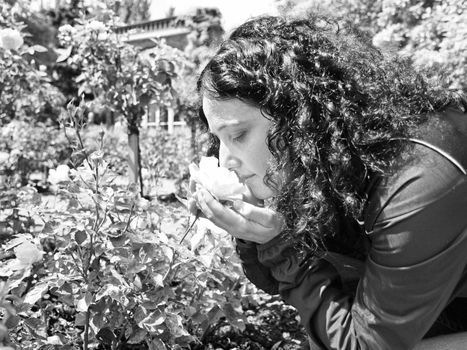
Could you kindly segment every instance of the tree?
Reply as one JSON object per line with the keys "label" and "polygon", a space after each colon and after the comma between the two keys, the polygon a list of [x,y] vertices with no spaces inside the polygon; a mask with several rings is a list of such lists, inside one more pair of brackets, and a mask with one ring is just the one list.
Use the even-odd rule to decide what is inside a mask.
{"label": "tree", "polygon": [[442,81],[450,90],[467,92],[467,32],[467,2],[455,0],[437,0],[411,1],[399,0],[385,3],[378,15],[378,31],[374,38],[374,44],[381,47],[390,46],[398,48],[400,54],[411,57],[417,67],[425,70],[434,81]]}
{"label": "tree", "polygon": [[113,9],[115,12],[125,24],[130,24],[144,21],[149,20],[150,14],[150,10],[151,0],[118,0],[114,2]]}
{"label": "tree", "polygon": [[441,82],[448,88],[454,91],[467,92],[467,26],[467,2],[463,0],[396,0],[388,1],[378,0],[374,1],[368,0],[275,0],[281,13],[291,16],[300,16],[309,11],[317,11],[330,13],[346,19],[356,24],[373,39],[373,43],[386,51],[410,57],[417,68],[422,70],[437,83]]}
{"label": "tree", "polygon": [[150,101],[156,101],[161,104],[166,103],[173,99],[172,79],[175,75],[175,63],[163,56],[164,45],[160,43],[153,56],[148,58],[141,55],[139,49],[131,45],[123,43],[110,25],[94,20],[84,20],[74,27],[67,25],[60,28],[59,37],[61,44],[66,47],[69,54],[66,59],[68,63],[77,65],[82,73],[76,79],[79,85],[78,94],[82,97],[85,93],[95,97],[104,96],[100,101],[126,121],[130,151],[129,167],[130,173],[130,182],[140,183],[140,192],[143,196],[143,186],[141,176],[141,166],[139,142],[139,129],[142,118]]}

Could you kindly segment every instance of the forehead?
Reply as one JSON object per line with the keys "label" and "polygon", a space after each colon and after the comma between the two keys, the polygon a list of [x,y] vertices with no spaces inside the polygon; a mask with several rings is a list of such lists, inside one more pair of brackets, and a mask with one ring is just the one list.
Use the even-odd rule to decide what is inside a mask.
{"label": "forehead", "polygon": [[217,129],[219,125],[227,124],[225,125],[233,124],[231,125],[247,122],[254,122],[258,120],[265,119],[261,113],[259,108],[244,102],[238,99],[221,100],[217,100],[207,97],[203,97],[202,105],[203,111],[207,119],[209,125],[211,129]]}

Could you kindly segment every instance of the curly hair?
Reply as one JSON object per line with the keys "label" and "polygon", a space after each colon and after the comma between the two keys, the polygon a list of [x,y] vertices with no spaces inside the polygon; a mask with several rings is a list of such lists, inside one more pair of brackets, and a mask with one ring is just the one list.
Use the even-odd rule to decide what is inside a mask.
{"label": "curly hair", "polygon": [[[353,248],[362,237],[355,237],[341,228],[343,218],[355,223],[361,215],[366,201],[365,187],[375,175],[387,173],[406,144],[397,140],[410,136],[430,114],[456,102],[452,96],[440,88],[429,86],[421,75],[415,72],[408,61],[387,57],[360,36],[357,30],[346,24],[340,26],[338,20],[316,15],[309,18],[291,20],[280,17],[262,17],[251,20],[238,27],[222,45],[202,72],[198,82],[198,92],[219,100],[235,98],[258,106],[266,117],[274,121],[267,137],[267,145],[277,163],[268,171],[264,182],[273,187],[272,174],[286,170],[288,177],[286,182],[278,188],[279,194],[275,200],[276,207],[286,218],[290,234],[316,252],[331,248],[331,242],[344,242]],[[199,115],[205,120],[202,109]]]}

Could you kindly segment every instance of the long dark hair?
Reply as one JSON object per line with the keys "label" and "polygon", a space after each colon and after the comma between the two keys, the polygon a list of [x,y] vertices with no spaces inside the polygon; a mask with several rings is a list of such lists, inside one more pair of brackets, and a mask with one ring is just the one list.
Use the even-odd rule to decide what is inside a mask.
{"label": "long dark hair", "polygon": [[258,106],[274,124],[267,137],[267,144],[277,163],[268,173],[265,182],[273,186],[272,173],[287,171],[288,177],[286,183],[280,187],[276,201],[277,209],[286,216],[290,234],[317,252],[330,247],[325,243],[358,239],[339,229],[342,219],[356,221],[361,215],[366,198],[365,188],[371,178],[388,170],[405,144],[394,139],[408,137],[427,117],[430,112],[440,110],[455,102],[449,94],[440,88],[429,86],[407,61],[387,57],[360,36],[356,30],[329,18],[315,16],[306,19],[290,20],[279,17],[263,17],[252,20],[238,27],[222,45],[203,71],[197,84],[200,93],[216,99],[239,99]]}

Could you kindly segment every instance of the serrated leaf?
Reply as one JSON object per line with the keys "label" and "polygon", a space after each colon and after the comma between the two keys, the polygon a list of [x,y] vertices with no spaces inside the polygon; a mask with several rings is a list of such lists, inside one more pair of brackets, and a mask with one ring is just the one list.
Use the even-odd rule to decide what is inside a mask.
{"label": "serrated leaf", "polygon": [[41,299],[46,292],[49,288],[47,284],[45,283],[38,283],[28,292],[24,298],[23,302],[29,304],[33,305],[40,299]]}

